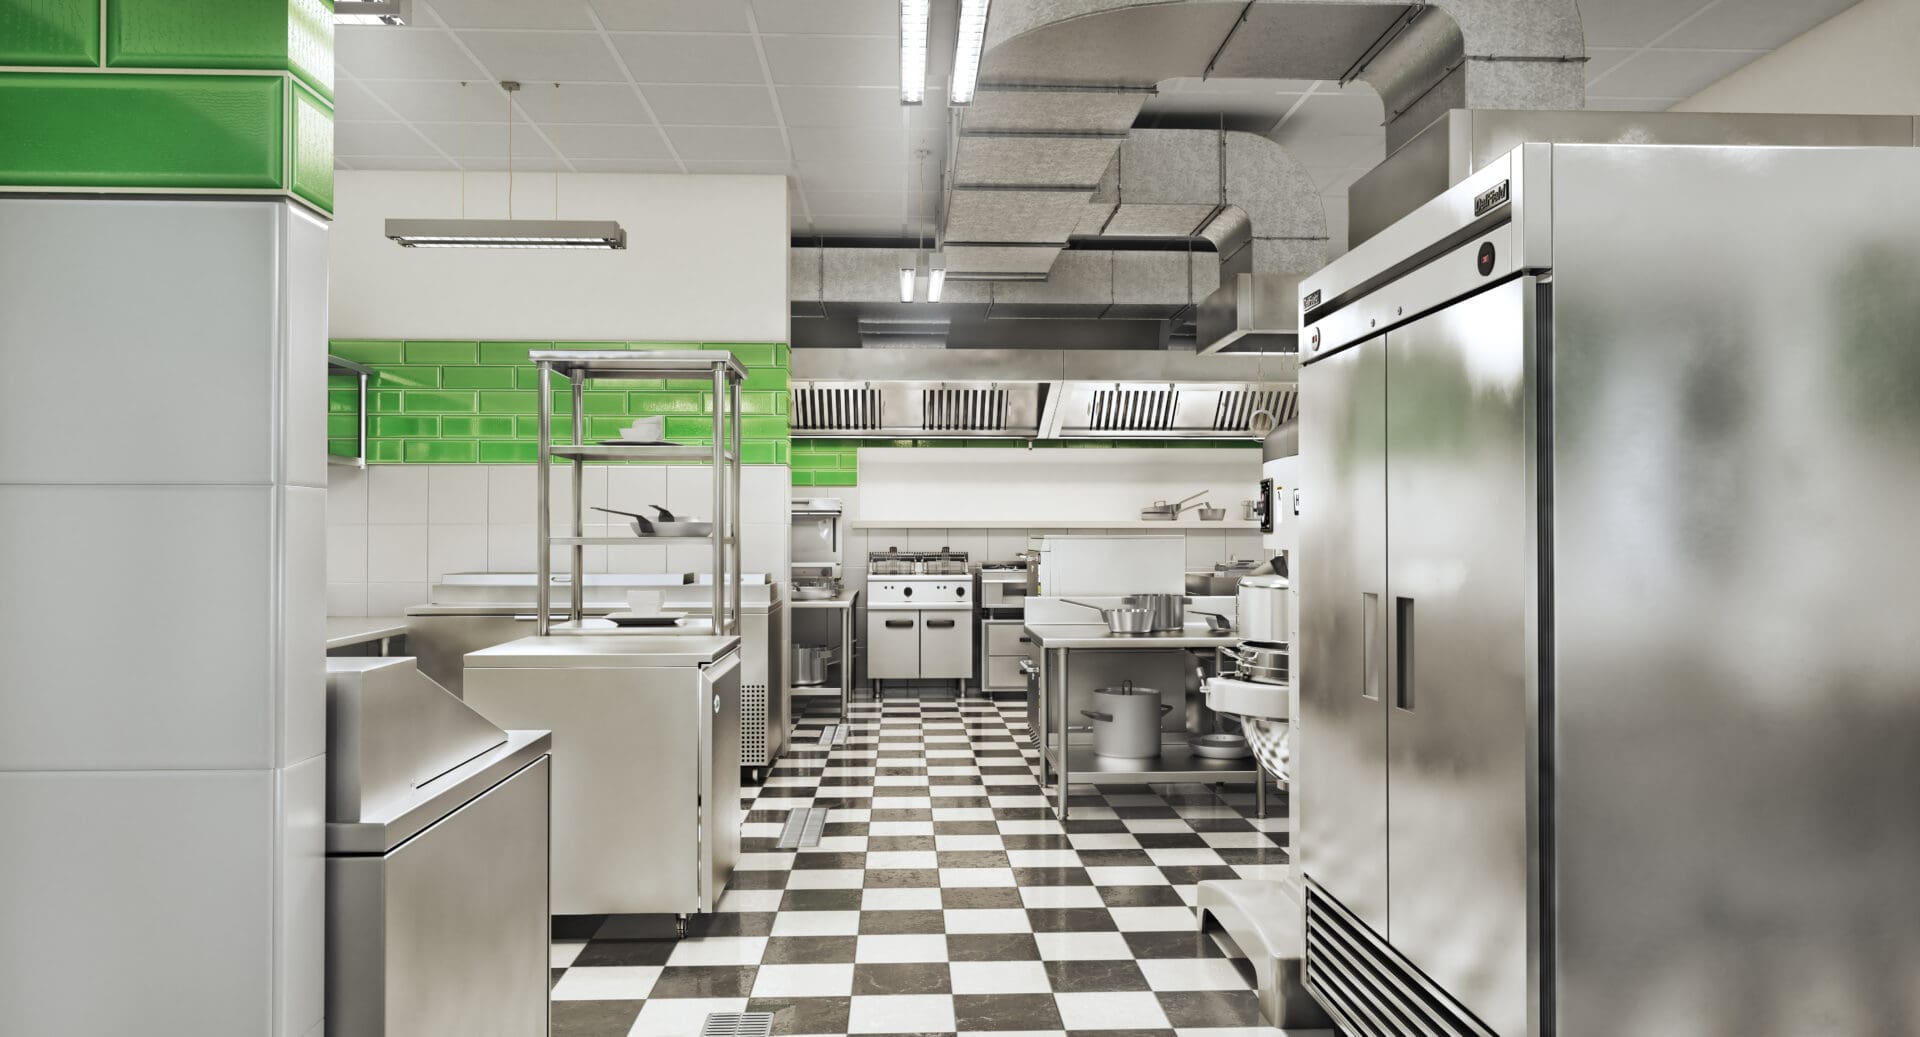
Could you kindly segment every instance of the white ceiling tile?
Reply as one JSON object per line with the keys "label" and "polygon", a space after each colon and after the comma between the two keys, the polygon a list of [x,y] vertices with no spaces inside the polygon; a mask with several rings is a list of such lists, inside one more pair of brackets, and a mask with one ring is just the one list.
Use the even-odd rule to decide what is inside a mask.
{"label": "white ceiling tile", "polygon": [[1639,47],[1649,44],[1713,0],[1576,0],[1588,47]]}
{"label": "white ceiling tile", "polygon": [[745,0],[591,0],[592,6],[609,30],[673,31],[678,32],[748,32]]}
{"label": "white ceiling tile", "polygon": [[[789,130],[795,160],[803,162],[828,162],[895,163],[911,159],[907,135],[899,131],[840,128],[796,127]],[[933,165],[928,174],[937,182],[940,168]]]}
{"label": "white ceiling tile", "polygon": [[448,32],[439,29],[380,27],[342,25],[336,27],[335,60],[341,68],[359,79],[444,79],[457,80],[488,79],[487,73],[466,56]]}
{"label": "white ceiling tile", "polygon": [[375,93],[400,117],[412,121],[447,122],[504,122],[507,102],[505,93],[492,82],[484,79],[466,82],[401,80],[365,82],[365,88]]}
{"label": "white ceiling tile", "polygon": [[556,87],[549,83],[528,83],[517,95],[521,109],[529,117],[540,123],[599,123],[650,124],[645,107],[628,84],[566,83]]}
{"label": "white ceiling tile", "polygon": [[859,191],[885,191],[906,190],[910,185],[914,170],[908,164],[871,164],[836,162],[798,163],[795,170],[810,197],[815,185],[823,189]]}
{"label": "white ceiling tile", "polygon": [[532,4],[523,0],[432,0],[432,9],[448,25],[454,28],[592,29],[585,0],[544,0]]}
{"label": "white ceiling tile", "polygon": [[786,147],[778,128],[754,127],[669,127],[666,131],[682,158],[690,162],[694,160],[775,160],[784,162],[787,155]]}
{"label": "white ceiling tile", "polygon": [[1636,52],[1627,48],[1614,48],[1588,47],[1587,52],[1587,59],[1584,70],[1586,82],[1590,84],[1598,77],[1611,70]]}
{"label": "white ceiling tile", "polygon": [[698,160],[683,157],[690,173],[713,174],[774,174],[785,175],[791,172],[789,164],[781,160]]}
{"label": "white ceiling tile", "polygon": [[774,82],[781,84],[826,85],[897,85],[900,77],[900,51],[895,38],[851,37],[775,36],[764,39],[763,43]]}
{"label": "white ceiling tile", "polygon": [[[539,157],[517,157],[513,160],[511,172],[521,173],[532,172],[556,172],[565,171],[567,165],[555,157]],[[476,172],[483,171],[505,172],[510,170],[507,161],[504,157],[480,157],[464,159],[460,164],[463,169]]]}
{"label": "white ceiling tile", "polygon": [[600,35],[594,32],[519,32],[508,30],[469,30],[459,33],[459,38],[469,47],[496,79],[536,82],[624,81],[624,74]]}
{"label": "white ceiling tile", "polygon": [[1673,98],[1690,96],[1749,63],[1764,52],[1752,51],[1645,50],[1622,62],[1618,66],[1595,78],[1590,87],[1592,93],[1611,97],[1650,97]]}
{"label": "white ceiling tile", "polygon": [[[416,127],[455,160],[463,163],[472,158],[504,158],[507,153],[507,124],[433,123],[418,123]],[[552,151],[535,133],[529,124],[521,119],[513,128],[513,154],[517,157],[551,157]]]}
{"label": "white ceiling tile", "polygon": [[1678,97],[1660,98],[1633,98],[1601,96],[1589,93],[1586,98],[1586,107],[1595,110],[1620,111],[1664,111],[1683,98]]}
{"label": "white ceiling tile", "polygon": [[869,34],[898,38],[900,8],[897,0],[753,0],[752,7],[761,33],[828,34]]}
{"label": "white ceiling tile", "polygon": [[693,86],[650,85],[644,88],[646,98],[661,123],[691,125],[738,125],[771,126],[779,123],[769,91],[764,85],[735,85],[710,84]]}
{"label": "white ceiling tile", "polygon": [[872,216],[841,216],[828,218],[816,215],[815,229],[821,233],[845,235],[898,236],[911,234],[915,227],[899,217]]}
{"label": "white ceiling tile", "polygon": [[791,126],[830,126],[853,127],[903,125],[910,116],[901,102],[897,85],[876,87],[800,86],[780,86],[776,88],[785,122]]}
{"label": "white ceiling tile", "polygon": [[659,131],[651,126],[628,126],[551,124],[543,127],[554,148],[569,159],[671,159],[671,154]]}
{"label": "white ceiling tile", "polygon": [[1661,47],[1700,47],[1742,49],[1774,49],[1853,5],[1857,0],[1722,0],[1660,42]]}
{"label": "white ceiling tile", "polygon": [[405,123],[393,122],[370,122],[354,120],[336,121],[334,128],[334,146],[336,153],[347,155],[391,156],[439,155],[431,145]]}
{"label": "white ceiling tile", "polygon": [[629,173],[680,174],[680,166],[672,160],[650,159],[588,159],[572,158],[571,162],[577,171],[584,173]]}
{"label": "white ceiling tile", "polygon": [[817,213],[878,213],[898,215],[904,213],[908,204],[908,194],[900,191],[850,191],[823,189],[815,190],[810,187],[806,191],[808,204]]}
{"label": "white ceiling tile", "polygon": [[454,164],[436,155],[425,156],[353,156],[350,160],[353,169],[364,170],[421,170],[432,171],[449,170],[457,168]]}
{"label": "white ceiling tile", "polygon": [[620,34],[613,37],[616,46],[636,81],[643,83],[692,84],[705,83],[764,83],[765,77],[751,38],[737,35],[671,34]]}
{"label": "white ceiling tile", "polygon": [[341,78],[336,81],[334,100],[335,119],[365,119],[376,120],[389,119],[393,117],[381,104],[376,93],[356,80]]}

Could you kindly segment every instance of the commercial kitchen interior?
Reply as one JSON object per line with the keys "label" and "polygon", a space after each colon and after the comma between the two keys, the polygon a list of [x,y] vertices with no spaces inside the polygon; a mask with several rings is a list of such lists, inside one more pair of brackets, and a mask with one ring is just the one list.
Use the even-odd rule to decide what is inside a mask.
{"label": "commercial kitchen interior", "polygon": [[7,1037],[664,1037],[846,1034],[1027,1037],[1888,1037],[1920,1033],[1920,612],[1920,0],[0,0],[0,1035]]}

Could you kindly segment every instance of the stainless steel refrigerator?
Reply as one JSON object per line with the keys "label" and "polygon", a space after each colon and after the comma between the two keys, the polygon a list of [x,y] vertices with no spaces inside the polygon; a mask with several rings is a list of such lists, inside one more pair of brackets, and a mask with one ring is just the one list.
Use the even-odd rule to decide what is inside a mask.
{"label": "stainless steel refrigerator", "polygon": [[1298,853],[1306,885],[1306,984],[1351,1035],[1785,1035],[1920,1034],[1920,356],[1920,152],[1910,148],[1777,148],[1527,144],[1490,163],[1307,280],[1302,287],[1302,684]]}

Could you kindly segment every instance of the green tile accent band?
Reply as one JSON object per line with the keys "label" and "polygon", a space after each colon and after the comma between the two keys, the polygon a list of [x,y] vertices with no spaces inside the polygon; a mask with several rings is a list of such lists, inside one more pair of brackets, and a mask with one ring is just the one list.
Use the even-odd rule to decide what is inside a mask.
{"label": "green tile accent band", "polygon": [[[519,342],[418,340],[334,340],[328,347],[333,354],[371,367],[369,463],[528,463],[537,459],[537,369],[527,360],[530,349],[729,349],[749,363],[749,383],[780,385],[783,391],[742,392],[743,460],[750,464],[786,464],[791,459],[786,395],[788,351],[784,343]],[[703,382],[594,380],[582,395],[589,439],[613,438],[637,416],[666,415],[670,439],[691,444],[711,443],[711,384]],[[329,386],[329,452],[352,455],[354,443],[333,430],[342,414],[357,422],[358,397],[350,378]],[[570,438],[570,392],[558,378],[554,395],[555,437]]]}
{"label": "green tile accent band", "polygon": [[291,192],[325,212],[332,213],[334,200],[334,153],[333,114],[323,101],[303,84],[295,82],[292,104],[291,156]]}
{"label": "green tile accent band", "polygon": [[43,67],[56,66],[90,66],[99,64],[100,8],[99,0],[0,0],[0,65]]}
{"label": "green tile accent band", "polygon": [[59,73],[0,73],[0,184],[16,186],[79,187],[282,188],[286,76],[214,76]]}
{"label": "green tile accent band", "polygon": [[331,5],[320,0],[106,0],[107,35],[106,66],[120,68],[256,70],[283,69],[294,73],[322,96],[332,98],[333,33]]}
{"label": "green tile accent band", "polygon": [[[1025,448],[1029,444],[1024,440],[970,439],[966,440],[863,440],[832,438],[793,438],[791,445],[792,485],[797,486],[821,486],[832,487],[857,485],[858,453],[861,448]],[[1228,449],[1257,449],[1260,444],[1255,441],[1225,441],[1110,439],[1040,440],[1030,444],[1035,449],[1187,448],[1208,447]]]}

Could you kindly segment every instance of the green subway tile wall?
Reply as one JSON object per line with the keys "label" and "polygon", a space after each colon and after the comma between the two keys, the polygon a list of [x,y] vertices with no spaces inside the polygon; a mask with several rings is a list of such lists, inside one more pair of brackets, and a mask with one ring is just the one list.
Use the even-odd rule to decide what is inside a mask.
{"label": "green subway tile wall", "polygon": [[282,193],[330,215],[333,201],[333,30],[330,0],[0,0],[0,65],[17,69],[0,73],[0,186],[99,190],[242,191]]}
{"label": "green subway tile wall", "polygon": [[[742,457],[747,464],[787,464],[790,457],[787,386],[789,347],[776,343],[542,342],[334,340],[332,354],[369,366],[376,372],[369,385],[368,459],[370,463],[527,463],[535,460],[537,448],[537,369],[527,360],[530,349],[707,349],[732,351],[749,369],[742,398]],[[589,439],[613,438],[637,416],[666,415],[668,438],[677,442],[704,444],[711,442],[711,385],[703,382],[590,381],[582,397]],[[336,374],[329,379],[329,454],[353,456],[358,418],[357,379]],[[555,395],[556,437],[571,435],[570,402],[563,379]]]}
{"label": "green subway tile wall", "polygon": [[[880,440],[795,438],[791,446],[792,485],[797,486],[838,487],[858,485],[858,450],[863,447],[882,447],[889,448],[924,447],[992,449],[997,448],[1025,448],[1029,444],[1024,440],[971,439],[967,440]],[[1213,447],[1227,449],[1257,449],[1260,443],[1251,441],[1139,440],[1090,440],[1042,440],[1032,443],[1033,449],[1112,448],[1180,448]]]}

